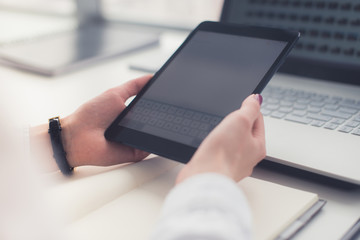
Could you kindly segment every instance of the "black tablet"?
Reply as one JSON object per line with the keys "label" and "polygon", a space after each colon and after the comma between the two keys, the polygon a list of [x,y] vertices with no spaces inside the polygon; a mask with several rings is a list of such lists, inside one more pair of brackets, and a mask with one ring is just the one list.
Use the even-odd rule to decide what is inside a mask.
{"label": "black tablet", "polygon": [[279,67],[299,37],[299,33],[290,31],[270,28],[228,24],[213,22],[203,22],[192,32],[178,49],[105,132],[105,137],[109,140],[118,142],[184,163],[188,162],[202,141],[209,133],[226,115],[240,107],[243,100],[252,93],[260,93]]}

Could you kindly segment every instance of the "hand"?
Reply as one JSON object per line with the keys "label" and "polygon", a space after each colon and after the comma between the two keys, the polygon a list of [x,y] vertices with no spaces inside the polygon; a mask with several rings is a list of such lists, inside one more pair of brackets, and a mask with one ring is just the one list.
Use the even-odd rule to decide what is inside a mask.
{"label": "hand", "polygon": [[75,167],[83,165],[98,165],[105,166],[122,163],[129,162],[139,161],[146,157],[148,153],[123,145],[116,143],[107,141],[104,137],[104,133],[106,129],[125,107],[125,101],[129,98],[137,94],[149,80],[152,76],[145,76],[128,82],[120,86],[113,88],[84,104],[71,115],[61,120],[63,145],[67,154],[67,159],[71,167]]}
{"label": "hand", "polygon": [[177,184],[188,178],[198,173],[213,172],[223,174],[231,178],[237,182],[247,176],[251,175],[253,169],[258,162],[264,158],[266,154],[265,145],[265,137],[263,117],[260,111],[260,106],[263,98],[259,95],[252,95],[243,101],[240,109],[228,115],[207,137],[202,143],[188,164],[180,172],[177,179]]}
{"label": "hand", "polygon": [[121,163],[139,161],[146,157],[148,153],[123,145],[116,143],[107,141],[104,136],[105,130],[125,107],[125,101],[138,93],[149,80],[152,76],[145,76],[128,82],[122,85],[109,90],[81,106],[77,111],[62,120],[62,125],[63,129],[62,133],[64,146],[69,164],[74,167],[84,165],[97,165],[106,166]]}

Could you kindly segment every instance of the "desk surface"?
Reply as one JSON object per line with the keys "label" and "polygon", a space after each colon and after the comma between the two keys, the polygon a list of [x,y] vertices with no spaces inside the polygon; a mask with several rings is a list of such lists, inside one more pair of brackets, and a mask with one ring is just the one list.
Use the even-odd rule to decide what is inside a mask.
{"label": "desk surface", "polygon": [[[50,78],[6,67],[0,66],[0,91],[1,107],[9,114],[11,119],[20,119],[19,122],[31,125],[45,123],[50,116],[65,116],[71,113],[83,103],[106,90],[123,83],[130,79],[143,75],[143,72],[129,70],[128,63],[136,59],[141,59],[152,54],[156,54],[161,50],[161,46],[138,53],[106,61],[97,65],[68,74]],[[318,193],[321,198],[327,200],[327,204],[323,209],[309,225],[296,235],[295,239],[339,239],[360,216],[360,188],[343,188],[328,184],[302,173],[294,174],[286,170],[275,170],[270,167],[257,167],[253,173],[254,177],[296,188]]]}

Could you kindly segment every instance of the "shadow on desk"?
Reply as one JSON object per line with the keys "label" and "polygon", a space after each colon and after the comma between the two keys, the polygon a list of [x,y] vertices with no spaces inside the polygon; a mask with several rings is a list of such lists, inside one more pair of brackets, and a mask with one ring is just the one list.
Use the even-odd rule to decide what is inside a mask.
{"label": "shadow on desk", "polygon": [[281,174],[293,177],[299,179],[307,181],[314,183],[320,184],[324,186],[341,189],[344,190],[344,189],[351,190],[356,190],[360,189],[358,185],[335,179],[329,177],[314,173],[288,166],[277,163],[265,159],[257,165],[256,168],[261,169],[272,171]]}

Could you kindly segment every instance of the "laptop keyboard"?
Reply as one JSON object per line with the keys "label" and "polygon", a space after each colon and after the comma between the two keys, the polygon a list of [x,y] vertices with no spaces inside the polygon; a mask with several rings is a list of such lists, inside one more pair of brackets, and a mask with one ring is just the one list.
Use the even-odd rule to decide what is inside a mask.
{"label": "laptop keyboard", "polygon": [[239,11],[233,21],[245,24],[295,29],[301,32],[301,38],[296,45],[291,54],[294,56],[321,60],[355,64],[359,64],[360,52],[359,44],[360,36],[359,28],[360,24],[359,12],[360,14],[360,4],[359,0],[320,0],[314,1],[306,0],[245,0],[243,1],[235,1],[239,7]]}
{"label": "laptop keyboard", "polygon": [[264,116],[281,119],[302,124],[310,125],[314,127],[322,128],[360,136],[360,102],[353,99],[343,98],[335,96],[331,96],[285,88],[271,86],[267,86],[263,92],[264,102],[261,111]]}
{"label": "laptop keyboard", "polygon": [[222,117],[176,106],[142,98],[138,102],[127,115],[124,119],[125,126],[131,127],[137,129],[149,130],[163,135],[164,136],[174,136],[174,134],[181,135],[185,142],[198,146],[202,141],[222,119]]}

